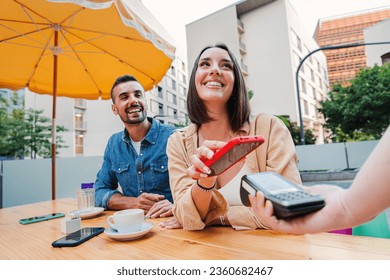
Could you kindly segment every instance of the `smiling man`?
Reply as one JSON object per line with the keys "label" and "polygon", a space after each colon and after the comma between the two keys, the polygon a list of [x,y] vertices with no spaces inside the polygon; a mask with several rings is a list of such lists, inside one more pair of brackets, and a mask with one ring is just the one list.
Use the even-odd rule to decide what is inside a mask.
{"label": "smiling man", "polygon": [[145,213],[153,218],[172,216],[172,196],[169,185],[168,160],[166,153],[167,140],[176,127],[164,125],[153,119],[147,117],[147,104],[144,89],[134,76],[125,75],[117,78],[111,90],[112,110],[115,115],[119,116],[125,126],[124,130],[111,136],[105,149],[103,165],[99,172],[94,186],[96,191],[95,198],[95,205],[114,210],[137,208],[143,209]]}

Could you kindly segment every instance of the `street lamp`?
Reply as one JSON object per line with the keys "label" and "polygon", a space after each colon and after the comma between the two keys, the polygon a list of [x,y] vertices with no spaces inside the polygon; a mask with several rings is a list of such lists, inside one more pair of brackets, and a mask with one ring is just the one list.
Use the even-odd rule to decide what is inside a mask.
{"label": "street lamp", "polygon": [[300,128],[300,141],[301,145],[305,145],[304,132],[302,116],[300,100],[299,78],[299,72],[301,67],[303,63],[308,57],[317,52],[323,50],[328,50],[345,48],[349,48],[368,45],[390,44],[390,42],[372,42],[370,43],[362,43],[348,44],[331,46],[327,46],[321,47],[310,52],[301,60],[297,68],[296,73],[296,85],[297,95],[298,109]]}

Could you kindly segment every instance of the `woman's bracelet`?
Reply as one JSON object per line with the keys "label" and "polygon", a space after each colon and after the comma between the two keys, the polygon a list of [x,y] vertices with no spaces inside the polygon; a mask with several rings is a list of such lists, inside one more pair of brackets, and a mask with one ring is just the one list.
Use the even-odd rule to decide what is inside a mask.
{"label": "woman's bracelet", "polygon": [[196,181],[197,183],[197,187],[201,190],[205,192],[209,192],[215,188],[216,184],[215,182],[211,188],[206,188],[200,185],[198,180]]}

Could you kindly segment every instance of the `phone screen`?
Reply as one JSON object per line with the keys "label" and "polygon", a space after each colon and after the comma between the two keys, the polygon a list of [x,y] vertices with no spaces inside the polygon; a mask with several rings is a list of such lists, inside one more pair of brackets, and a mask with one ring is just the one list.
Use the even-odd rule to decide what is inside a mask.
{"label": "phone screen", "polygon": [[18,221],[22,224],[28,224],[37,222],[44,221],[57,218],[63,217],[66,215],[63,213],[53,213],[49,214],[40,216],[36,216],[27,218],[23,218]]}
{"label": "phone screen", "polygon": [[59,239],[53,242],[52,245],[54,247],[70,247],[79,245],[84,242],[93,237],[103,232],[105,228],[101,227],[87,227],[79,230]]}

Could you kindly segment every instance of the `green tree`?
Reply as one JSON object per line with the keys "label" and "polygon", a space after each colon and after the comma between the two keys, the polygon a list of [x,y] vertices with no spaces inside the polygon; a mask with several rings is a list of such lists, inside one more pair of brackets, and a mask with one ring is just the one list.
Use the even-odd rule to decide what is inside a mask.
{"label": "green tree", "polygon": [[0,98],[0,154],[7,153],[7,144],[6,133],[9,129],[10,127],[9,120],[9,116],[7,111],[8,105],[8,100],[3,96],[3,92],[2,91]]}
{"label": "green tree", "polygon": [[[293,139],[295,145],[301,145],[300,136],[300,126],[299,126],[294,122],[290,122],[289,118],[284,116],[276,116],[280,119],[281,119],[288,128],[290,132]],[[316,138],[317,138],[314,134],[312,130],[308,129],[304,129],[304,134],[305,144],[315,144]]]}
{"label": "green tree", "polygon": [[254,94],[253,90],[249,89],[251,90],[248,90],[248,95],[250,100],[252,98]]}
{"label": "green tree", "polygon": [[[43,110],[34,110],[30,109],[26,111],[25,118],[25,140],[27,140],[28,146],[25,155],[29,155],[31,158],[35,159],[38,155],[45,158],[51,157],[51,129],[52,131],[51,119],[46,117],[42,116]],[[56,148],[57,146],[56,154],[58,154],[58,149],[68,147],[64,145],[64,140],[57,133],[62,132],[68,131],[62,126],[56,126]]]}
{"label": "green tree", "polygon": [[321,101],[319,110],[324,116],[326,120],[325,126],[332,131],[332,139],[338,142],[374,139],[379,139],[390,123],[390,63],[383,66],[375,66],[371,68],[362,69],[350,82],[349,86],[343,86],[340,84],[333,85],[333,89],[329,93],[329,100]]}
{"label": "green tree", "polygon": [[[42,116],[43,111],[30,109],[25,111],[24,106],[23,97],[20,96],[14,91],[8,99],[6,94],[2,95],[0,101],[0,132],[0,156],[21,159],[27,156],[34,159],[38,156],[45,157],[43,158],[51,157],[51,132],[52,128],[50,119]],[[58,148],[66,147],[61,136],[56,135],[56,143]],[[62,132],[66,131],[65,127],[61,126],[56,126],[56,132]]]}
{"label": "green tree", "polygon": [[0,152],[1,156],[19,158],[23,157],[24,151],[24,147],[20,136],[24,130],[23,125],[23,112],[20,108],[23,104],[23,100],[19,96],[17,92],[13,92],[10,94],[4,91],[1,96],[0,103],[1,113],[1,117]]}

